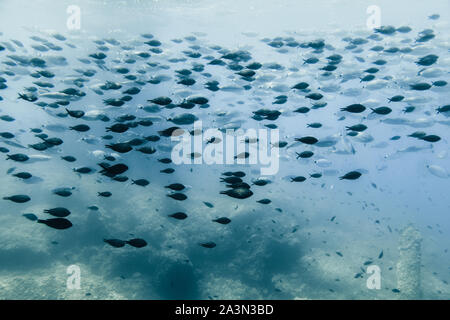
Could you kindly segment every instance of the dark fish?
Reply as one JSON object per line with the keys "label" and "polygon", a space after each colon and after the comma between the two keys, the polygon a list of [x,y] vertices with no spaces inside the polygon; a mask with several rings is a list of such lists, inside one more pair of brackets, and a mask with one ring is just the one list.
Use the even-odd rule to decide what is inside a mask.
{"label": "dark fish", "polygon": [[55,207],[57,208],[48,209],[44,209],[44,213],[47,213],[56,217],[62,218],[66,217],[72,213],[67,209],[63,207]]}
{"label": "dark fish", "polygon": [[233,159],[245,159],[249,157],[251,155],[247,152],[242,152],[237,155],[233,157],[235,158]]}
{"label": "dark fish", "polygon": [[233,176],[242,178],[243,177],[246,175],[244,172],[240,171],[237,171],[232,173]]}
{"label": "dark fish", "polygon": [[203,202],[207,207],[212,208],[214,207],[214,205],[208,202]]}
{"label": "dark fish", "polygon": [[103,163],[100,163],[102,164],[98,164],[103,168],[103,170],[99,172],[107,176],[113,177],[113,176],[121,174],[128,170],[128,166],[124,164],[117,164],[112,166],[108,166]]}
{"label": "dark fish", "polygon": [[355,131],[358,132],[362,132],[366,130],[367,128],[368,127],[363,124],[356,124],[358,125],[349,126],[351,127],[346,127],[347,130]]}
{"label": "dark fish", "polygon": [[397,28],[396,31],[402,33],[407,33],[411,31],[412,29],[408,26],[404,26]]}
{"label": "dark fish", "polygon": [[224,224],[225,225],[230,223],[231,221],[230,219],[225,217],[220,217],[222,218],[215,219],[211,221],[216,222],[220,224]]}
{"label": "dark fish", "polygon": [[364,71],[364,72],[372,74],[376,73],[380,70],[378,68],[372,67],[370,68],[369,68],[365,70]]}
{"label": "dark fish", "polygon": [[253,181],[253,184],[259,186],[264,186],[270,183],[271,183],[271,181],[267,179],[257,179]]}
{"label": "dark fish", "polygon": [[410,88],[413,90],[422,91],[430,89],[432,86],[430,84],[426,83],[416,83],[418,84],[414,84],[410,85]]}
{"label": "dark fish", "polygon": [[270,204],[271,202],[271,200],[269,199],[265,199],[267,198],[256,201],[257,202],[263,204]]}
{"label": "dark fish", "polygon": [[323,95],[319,93],[312,93],[307,95],[306,94],[306,98],[308,98],[312,100],[316,100],[315,101],[319,100],[323,98]]}
{"label": "dark fish", "polygon": [[107,127],[106,130],[108,132],[122,133],[127,131],[129,128],[130,127],[126,124],[121,123],[117,123],[111,126],[112,127]]}
{"label": "dark fish", "polygon": [[185,194],[181,193],[170,193],[172,194],[168,194],[167,196],[179,201],[182,201],[187,199],[187,196]]}
{"label": "dark fish", "polygon": [[163,106],[169,105],[172,101],[169,97],[159,97],[152,99],[147,101],[149,101],[155,104]]}
{"label": "dark fish", "polygon": [[439,57],[433,54],[432,54],[425,56],[420,58],[420,59],[416,61],[416,64],[424,66],[430,66],[435,63],[436,63]]}
{"label": "dark fish", "polygon": [[419,137],[419,139],[429,142],[437,142],[441,140],[441,138],[439,136],[435,135],[426,135],[422,137]]}
{"label": "dark fish", "polygon": [[306,59],[304,61],[305,64],[314,64],[318,62],[320,60],[317,58],[314,57]]}
{"label": "dark fish", "polygon": [[62,156],[61,158],[66,161],[69,162],[75,162],[76,160],[76,158],[72,156]]}
{"label": "dark fish", "polygon": [[340,177],[340,180],[344,180],[342,179],[349,180],[354,180],[358,179],[361,175],[361,173],[357,171],[351,171]]}
{"label": "dark fish", "polygon": [[386,115],[392,112],[392,111],[393,110],[388,107],[379,107],[377,108],[371,108],[372,112],[380,115]]}
{"label": "dark fish", "polygon": [[108,197],[112,196],[112,193],[108,191],[104,191],[106,192],[98,192],[97,195],[103,197]]}
{"label": "dark fish", "polygon": [[307,144],[312,145],[317,143],[318,141],[319,140],[314,137],[310,136],[304,136],[306,137],[296,138],[295,137],[295,141],[297,141]]}
{"label": "dark fish", "polygon": [[175,184],[171,184],[164,187],[167,188],[171,189],[175,191],[180,191],[186,188],[185,187],[183,184],[177,183],[173,183]]}
{"label": "dark fish", "polygon": [[142,248],[146,246],[147,246],[147,242],[143,239],[137,238],[136,238],[126,241],[127,244],[136,248]]}
{"label": "dark fish", "polygon": [[155,135],[150,135],[152,136],[148,136],[144,138],[146,140],[151,142],[155,142],[161,140],[161,138],[160,137]]}
{"label": "dark fish", "polygon": [[450,105],[447,105],[440,107],[435,110],[439,113],[443,113],[450,112]]}
{"label": "dark fish", "polygon": [[239,199],[244,199],[248,198],[253,195],[253,192],[248,189],[244,188],[235,188],[237,189],[232,189],[220,192],[221,194],[225,194],[231,197]]}
{"label": "dark fish", "polygon": [[234,184],[235,183],[239,183],[243,181],[241,178],[233,176],[229,176],[231,177],[221,178],[220,177],[220,181],[223,182]]}
{"label": "dark fish", "polygon": [[85,114],[85,112],[80,110],[71,110],[65,109],[69,115],[70,116],[76,118],[80,118],[84,116]]}
{"label": "dark fish", "polygon": [[12,195],[14,196],[4,197],[2,198],[5,200],[9,200],[16,203],[24,203],[29,201],[32,199],[29,196],[25,195]]}
{"label": "dark fish", "polygon": [[440,80],[432,82],[432,85],[436,87],[443,87],[447,85],[448,83],[446,81],[442,80]]}
{"label": "dark fish", "polygon": [[144,187],[148,185],[149,183],[149,181],[145,179],[139,179],[137,180],[132,180],[132,184],[133,184]]}
{"label": "dark fish", "polygon": [[130,144],[126,143],[115,143],[117,144],[106,145],[105,147],[113,150],[120,153],[126,153],[132,150],[132,146]]}
{"label": "dark fish", "polygon": [[176,136],[181,134],[185,131],[178,127],[171,127],[164,130],[158,132],[160,136],[169,137],[173,135]]}
{"label": "dark fish", "polygon": [[375,79],[375,76],[371,74],[370,75],[366,75],[359,80],[362,82],[369,82]]}
{"label": "dark fish", "polygon": [[304,151],[300,153],[296,152],[297,156],[297,160],[299,158],[304,158],[304,159],[312,157],[315,154],[311,151]]}
{"label": "dark fish", "polygon": [[392,26],[380,26],[379,28],[375,28],[374,31],[385,35],[390,35],[395,33],[396,32],[396,28]]}
{"label": "dark fish", "polygon": [[112,179],[119,182],[124,182],[128,181],[128,177],[124,176],[114,176]]}
{"label": "dark fish", "polygon": [[139,93],[141,91],[140,89],[136,87],[131,87],[133,88],[130,88],[123,92],[123,94],[135,95]]}
{"label": "dark fish", "polygon": [[417,138],[419,139],[426,136],[426,133],[422,131],[417,131],[409,135],[407,136],[409,137]]}
{"label": "dark fish", "polygon": [[307,179],[303,176],[297,176],[293,178],[291,178],[291,182],[303,182]]}
{"label": "dark fish", "polygon": [[193,103],[199,105],[204,105],[208,103],[210,101],[207,98],[199,96],[195,97],[191,97],[186,100],[189,103]]}
{"label": "dark fish", "polygon": [[59,230],[66,229],[72,227],[72,223],[68,220],[64,218],[54,218],[50,219],[45,219],[47,220],[38,219],[37,222],[40,223],[44,224],[52,228],[57,229],[61,229]]}
{"label": "dark fish", "polygon": [[24,162],[28,160],[29,160],[29,158],[28,156],[24,154],[19,153],[17,154],[7,155],[7,160],[11,160],[19,162]]}
{"label": "dark fish", "polygon": [[20,173],[13,174],[13,176],[26,180],[31,178],[32,176],[33,175],[27,172],[18,172]]}
{"label": "dark fish", "polygon": [[395,95],[397,96],[394,96],[390,98],[388,98],[389,102],[399,102],[403,100],[404,98],[404,96],[399,95]]}
{"label": "dark fish", "polygon": [[103,53],[102,52],[98,53],[90,54],[89,56],[97,60],[102,60],[106,58],[106,55]]}
{"label": "dark fish", "polygon": [[309,112],[310,110],[310,108],[306,107],[300,107],[295,110],[293,111],[297,113],[302,113],[304,114]]}
{"label": "dark fish", "polygon": [[312,128],[318,128],[322,127],[322,124],[320,123],[316,123],[318,122],[314,123],[307,124],[307,127]]}
{"label": "dark fish", "polygon": [[168,164],[173,162],[172,161],[170,158],[161,158],[163,159],[158,159],[158,161],[164,164]]}
{"label": "dark fish", "polygon": [[262,64],[258,62],[253,62],[246,66],[247,69],[256,70],[260,69],[262,66]]}
{"label": "dark fish", "polygon": [[11,139],[15,137],[15,135],[9,132],[1,132],[0,135],[0,137],[7,139]]}
{"label": "dark fish", "polygon": [[213,242],[208,242],[204,243],[200,243],[199,245],[206,248],[212,248],[216,247],[216,244]]}
{"label": "dark fish", "polygon": [[309,87],[309,84],[305,82],[300,82],[296,84],[291,88],[294,89],[303,90]]}
{"label": "dark fish", "polygon": [[39,218],[35,215],[31,213],[27,213],[22,215],[23,216],[29,220],[32,221],[37,221],[38,219]]}
{"label": "dark fish", "polygon": [[244,182],[237,182],[239,183],[227,184],[226,187],[229,188],[236,189],[241,188],[250,189],[251,187],[251,186]]}
{"label": "dark fish", "polygon": [[175,172],[175,169],[171,168],[167,168],[163,170],[160,170],[161,173],[171,174],[171,173]]}
{"label": "dark fish", "polygon": [[159,40],[153,39],[152,40],[144,42],[146,44],[152,47],[158,47],[162,45],[162,44]]}
{"label": "dark fish", "polygon": [[106,243],[107,243],[112,246],[117,248],[124,247],[126,243],[127,242],[122,240],[116,239],[106,239],[102,240]]}
{"label": "dark fish", "polygon": [[156,149],[152,147],[141,147],[143,148],[135,149],[138,151],[145,154],[152,154],[156,152]]}
{"label": "dark fish", "polygon": [[182,212],[177,212],[169,215],[168,216],[178,220],[183,220],[187,218],[188,217],[187,214],[186,214]]}
{"label": "dark fish", "polygon": [[364,111],[365,111],[366,107],[360,104],[353,104],[341,109],[341,111],[345,111],[353,113],[360,113]]}
{"label": "dark fish", "polygon": [[75,172],[83,174],[87,174],[92,172],[94,170],[88,167],[82,167],[80,168],[75,168],[73,169],[74,171]]}
{"label": "dark fish", "polygon": [[83,124],[79,124],[79,125],[69,127],[70,130],[73,130],[79,132],[86,132],[90,130],[90,127],[87,125]]}
{"label": "dark fish", "polygon": [[62,197],[68,197],[72,195],[72,192],[70,191],[66,188],[59,188],[54,190],[53,189],[53,193]]}

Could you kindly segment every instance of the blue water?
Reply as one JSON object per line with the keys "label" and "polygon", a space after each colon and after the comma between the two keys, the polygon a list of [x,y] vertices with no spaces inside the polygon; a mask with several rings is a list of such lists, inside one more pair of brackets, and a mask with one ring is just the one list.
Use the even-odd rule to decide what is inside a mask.
{"label": "blue water", "polygon": [[[416,264],[420,265],[420,291],[414,299],[450,299],[449,208],[449,112],[437,113],[436,109],[450,104],[449,85],[435,82],[450,82],[449,2],[377,1],[381,26],[410,26],[411,32],[386,35],[367,28],[369,1],[76,1],[43,1],[1,1],[0,5],[0,74],[6,86],[0,90],[0,116],[9,115],[15,121],[0,120],[0,132],[12,133],[14,138],[0,137],[0,146],[7,149],[0,164],[0,196],[28,195],[32,200],[22,203],[0,200],[0,299],[405,299],[398,283],[399,243],[403,229],[411,225],[420,232],[422,240]],[[136,150],[121,154],[108,149],[105,145],[149,136],[176,125],[190,132],[195,125],[175,124],[167,119],[189,112],[202,122],[203,130],[212,129],[225,141],[224,129],[269,130],[265,125],[275,123],[279,141],[288,142],[283,148],[269,146],[278,169],[272,174],[261,177],[261,162],[242,164],[162,164],[158,159],[174,157],[170,150],[178,143],[167,137],[144,143],[157,151],[148,155]],[[235,199],[219,192],[229,189],[220,181],[226,171],[242,171],[253,195],[246,199]],[[22,215],[30,212],[40,219],[56,218],[42,211],[57,207],[67,207],[72,227],[60,231],[28,219]],[[118,182],[100,173],[105,154],[116,157],[110,164],[125,163],[127,182]],[[190,97],[207,97],[208,105],[196,105],[191,109],[162,107],[147,100],[165,96],[177,104]],[[153,121],[151,126],[135,126],[122,133],[105,132],[124,114]],[[64,143],[39,152],[28,146],[42,141],[31,129],[38,128],[49,137],[59,137]],[[47,105],[70,98],[63,96],[53,99],[45,96],[68,88],[80,90],[86,95],[70,101],[69,106]],[[119,107],[105,105],[104,99],[124,97],[123,91],[135,87],[141,91]],[[147,245],[139,249],[128,244],[116,249],[103,239],[129,240],[134,238],[143,239]],[[166,196],[172,192],[164,186],[182,182],[187,199],[181,202]],[[380,269],[380,289],[369,289],[367,268],[374,265]],[[246,79],[230,68],[247,66],[254,61],[263,65]],[[266,108],[280,113],[276,120],[254,118],[254,112]],[[369,127],[356,137],[349,136],[346,127],[361,123]],[[432,142],[407,136],[418,130],[441,138]],[[354,103],[367,106],[363,113],[352,113],[339,110]],[[415,63],[431,53],[439,58],[430,67]],[[324,71],[334,53],[341,56],[334,71]],[[230,52],[246,53],[240,62],[222,58]],[[31,158],[19,163],[5,157],[19,152]],[[316,137],[320,143],[308,145],[294,140],[306,136]],[[361,81],[371,66],[379,69],[372,81]],[[101,90],[106,80],[120,84],[120,90]],[[427,91],[411,90],[411,83],[433,84]],[[393,110],[387,115],[373,114],[370,109],[385,106]],[[54,194],[55,188],[68,188],[73,195],[65,198]],[[86,112],[81,119],[68,116],[64,108]],[[357,180],[338,179],[353,170],[362,174]],[[68,130],[79,123],[89,125],[87,133]],[[307,150],[315,153],[310,159],[297,159],[297,153]],[[38,99],[32,102],[17,98],[26,91]],[[131,179],[147,179],[150,183],[144,187],[132,184]],[[179,211],[189,216],[182,221],[167,216]],[[309,43],[322,38],[325,45],[317,51]],[[291,89],[301,81],[310,84],[306,91]],[[265,187],[251,184],[262,177],[271,181]],[[101,52],[107,56],[102,63],[88,55]],[[73,168],[90,167],[93,173],[77,174]],[[12,175],[26,171],[34,177],[24,180]],[[43,68],[28,61],[38,57],[47,63]],[[210,81],[218,81],[217,92],[204,87]],[[193,74],[182,78],[175,72],[188,68]],[[41,69],[54,73],[54,77],[35,76]],[[416,41],[423,35],[432,33],[435,37],[425,42]],[[305,97],[312,92],[324,95],[317,101]],[[232,221],[225,225],[212,221],[222,216]],[[400,103],[387,101],[398,94],[405,97]],[[177,82],[187,78],[196,80],[192,86]],[[285,95],[288,101],[277,105],[275,97]],[[300,107],[310,107],[308,114],[293,112]],[[60,157],[73,155],[77,160],[71,164]],[[162,45],[155,47],[144,42],[157,39]],[[305,182],[290,182],[295,176],[305,176]],[[111,191],[112,197],[99,197],[97,192]],[[306,58],[318,57],[318,63],[308,65]],[[117,72],[118,66],[130,69],[126,75]],[[39,87],[38,81],[53,84],[52,88]],[[221,59],[223,65],[209,64],[212,59]],[[385,66],[372,63],[379,58],[386,61]],[[402,110],[407,106],[416,108],[408,114]],[[176,169],[172,174],[159,172],[168,168]],[[242,140],[235,131],[228,138]],[[272,200],[268,205],[256,202],[263,199]],[[198,63],[204,67],[201,71],[192,70]],[[213,249],[199,245],[214,242]],[[318,122],[320,129],[306,126]],[[199,57],[188,56],[187,52],[199,53]],[[101,138],[111,133],[112,141]],[[382,46],[381,51],[370,50],[375,46]],[[316,103],[327,103],[318,109]]]}

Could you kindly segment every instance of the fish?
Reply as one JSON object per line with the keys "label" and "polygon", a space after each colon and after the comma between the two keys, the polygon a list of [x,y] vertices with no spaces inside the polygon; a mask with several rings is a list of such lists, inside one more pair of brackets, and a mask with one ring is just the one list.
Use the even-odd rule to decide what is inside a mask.
{"label": "fish", "polygon": [[51,228],[57,229],[60,230],[64,230],[69,228],[73,226],[71,222],[68,220],[64,218],[53,218],[49,219],[38,219],[37,222],[38,223],[44,224]]}
{"label": "fish", "polygon": [[359,178],[362,174],[360,172],[356,171],[351,171],[347,173],[339,178],[341,180],[355,180]]}
{"label": "fish", "polygon": [[16,203],[25,203],[31,200],[31,198],[27,195],[22,195],[18,194],[20,195],[15,195],[11,196],[3,197],[3,200],[9,200]]}

